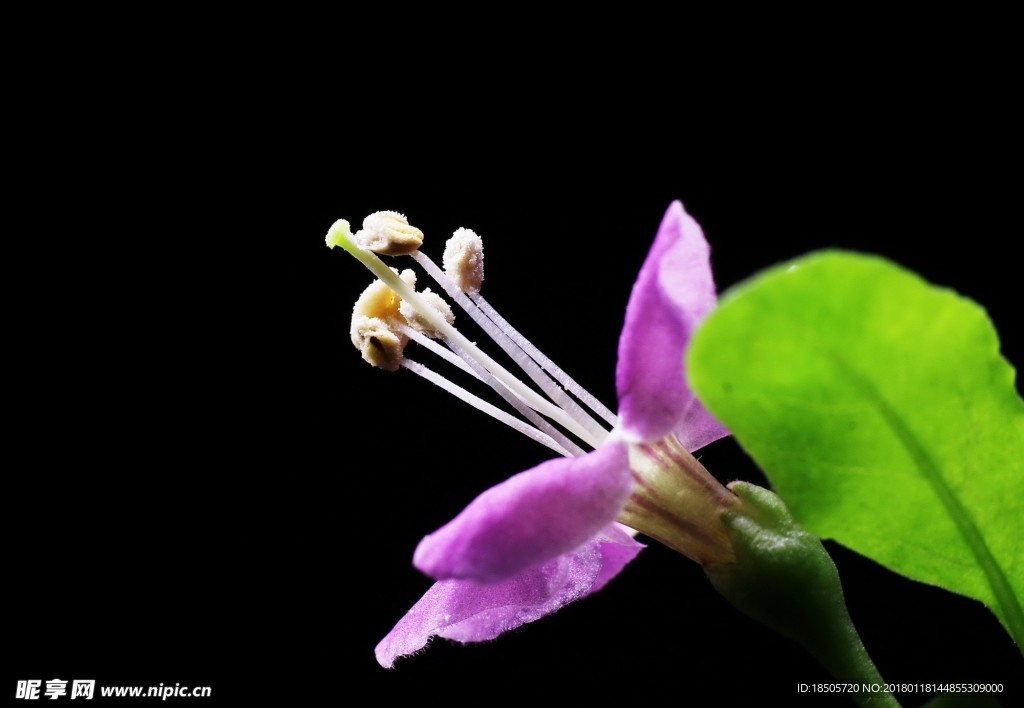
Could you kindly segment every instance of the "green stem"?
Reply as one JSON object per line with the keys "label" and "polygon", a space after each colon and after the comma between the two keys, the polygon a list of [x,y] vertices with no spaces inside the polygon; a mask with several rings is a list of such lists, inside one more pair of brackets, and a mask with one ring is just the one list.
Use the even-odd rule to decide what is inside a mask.
{"label": "green stem", "polygon": [[[847,610],[837,569],[818,539],[798,526],[781,499],[768,490],[745,483],[734,483],[728,486],[743,502],[738,508],[722,512],[736,553],[736,563],[709,564],[705,570],[715,588],[741,611],[801,644],[840,682],[856,684],[862,689],[850,695],[862,706],[900,708],[895,696],[884,690],[885,682],[865,649]],[[872,687],[881,687],[876,694]]]}

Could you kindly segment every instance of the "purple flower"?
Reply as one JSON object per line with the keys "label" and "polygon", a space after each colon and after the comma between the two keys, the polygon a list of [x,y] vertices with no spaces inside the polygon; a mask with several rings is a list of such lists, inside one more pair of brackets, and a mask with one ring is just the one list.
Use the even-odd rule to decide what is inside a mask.
{"label": "purple flower", "polygon": [[685,349],[697,324],[715,306],[716,296],[709,260],[709,248],[701,229],[677,201],[668,208],[632,291],[619,344],[616,382],[619,401],[619,424],[595,450],[584,455],[549,460],[484,492],[451,522],[422,540],[415,552],[414,566],[438,580],[376,647],[377,660],[389,668],[397,658],[423,649],[434,635],[462,642],[484,641],[539,618],[604,587],[643,548],[628,531],[634,528],[701,563],[733,561],[732,546],[718,515],[722,508],[736,505],[736,498],[716,481],[689,453],[728,434],[691,393],[682,366]]}

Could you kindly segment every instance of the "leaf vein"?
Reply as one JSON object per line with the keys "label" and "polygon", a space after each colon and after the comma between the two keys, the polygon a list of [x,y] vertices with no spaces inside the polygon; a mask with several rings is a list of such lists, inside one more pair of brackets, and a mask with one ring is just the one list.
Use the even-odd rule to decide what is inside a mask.
{"label": "leaf vein", "polygon": [[1018,644],[1024,649],[1024,612],[1002,568],[990,549],[970,512],[958,498],[945,478],[939,465],[934,461],[909,425],[868,377],[859,372],[855,366],[831,346],[823,345],[824,352],[867,398],[872,402],[911,458],[953,520],[959,532],[975,557],[992,591]]}

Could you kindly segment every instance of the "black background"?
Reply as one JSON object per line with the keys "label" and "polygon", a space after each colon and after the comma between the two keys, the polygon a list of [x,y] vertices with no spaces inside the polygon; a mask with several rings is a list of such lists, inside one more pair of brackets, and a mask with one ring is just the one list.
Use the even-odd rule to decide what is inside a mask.
{"label": "black background", "polygon": [[[372,648],[430,584],[409,563],[415,544],[489,486],[548,457],[545,451],[411,376],[370,370],[347,342],[348,312],[369,277],[354,260],[323,247],[323,235],[337,217],[354,222],[379,209],[401,210],[428,235],[425,250],[436,258],[452,229],[468,225],[486,238],[488,298],[507,318],[600,398],[613,404],[616,343],[630,288],[666,206],[678,197],[705,228],[720,290],[778,261],[823,247],[879,253],[983,303],[1002,334],[1005,355],[1019,366],[1024,357],[1019,328],[1019,111],[1011,110],[998,56],[965,65],[958,56],[866,74],[857,63],[797,78],[792,65],[724,71],[715,53],[688,65],[666,53],[631,64],[566,62],[537,72],[515,64],[490,67],[483,81],[468,71],[476,45],[435,68],[406,55],[399,74],[355,84],[368,60],[350,57],[320,84],[266,62],[244,79],[224,64],[202,82],[176,81],[178,68],[155,63],[146,82],[94,81],[70,68],[56,90],[83,99],[74,124],[46,111],[24,116],[29,138],[16,147],[25,175],[11,202],[20,224],[4,263],[9,323],[7,388],[9,466],[6,642],[15,679],[96,679],[100,685],[210,684],[218,704],[270,695],[291,705],[333,702],[367,687],[376,699],[439,697],[456,706],[490,696],[603,702],[621,696],[741,704],[770,697],[792,705],[847,705],[841,700],[796,696],[796,684],[832,680],[803,651],[739,615],[712,590],[697,566],[654,543],[602,592],[489,644],[465,647],[440,641],[389,673],[376,665]],[[853,617],[885,678],[895,682],[1003,682],[1008,706],[1024,692],[1021,656],[990,613],[976,603],[905,579],[832,544]],[[722,480],[764,480],[734,441],[706,448],[701,459]]]}

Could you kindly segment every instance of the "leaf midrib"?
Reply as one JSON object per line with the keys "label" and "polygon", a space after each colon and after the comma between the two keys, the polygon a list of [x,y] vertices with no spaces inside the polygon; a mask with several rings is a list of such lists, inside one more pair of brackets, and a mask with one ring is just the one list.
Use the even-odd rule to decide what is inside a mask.
{"label": "leaf midrib", "polygon": [[823,351],[849,379],[876,407],[901,444],[908,453],[950,516],[981,569],[1003,613],[1010,632],[1018,646],[1024,652],[1024,612],[1003,570],[989,548],[971,513],[956,496],[943,475],[940,467],[931,457],[915,433],[899,413],[888,401],[870,379],[859,372],[856,367],[832,347],[825,345]]}

